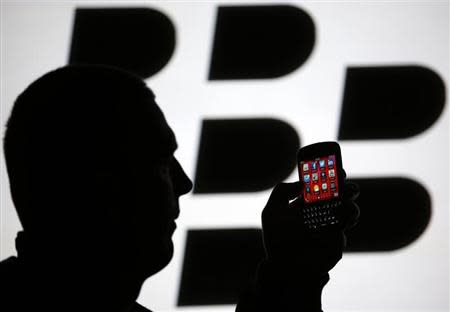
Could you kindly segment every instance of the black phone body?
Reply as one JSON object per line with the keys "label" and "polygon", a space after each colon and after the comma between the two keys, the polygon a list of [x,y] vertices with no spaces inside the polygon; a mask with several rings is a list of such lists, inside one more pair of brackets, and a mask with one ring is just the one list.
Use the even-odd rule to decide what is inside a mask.
{"label": "black phone body", "polygon": [[311,229],[322,229],[339,224],[339,212],[342,201],[342,197],[344,189],[344,174],[340,147],[337,142],[320,142],[301,148],[298,153],[298,166],[300,181],[302,182],[301,195],[304,204],[303,213],[303,219],[306,226]]}

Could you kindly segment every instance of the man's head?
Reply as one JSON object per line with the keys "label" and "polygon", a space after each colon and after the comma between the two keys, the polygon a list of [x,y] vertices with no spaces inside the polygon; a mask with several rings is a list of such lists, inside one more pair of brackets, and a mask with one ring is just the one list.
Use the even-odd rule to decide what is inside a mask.
{"label": "man's head", "polygon": [[119,261],[125,260],[136,267],[148,270],[138,274],[151,275],[166,265],[172,256],[171,236],[174,229],[173,221],[179,214],[178,197],[188,192],[193,186],[173,156],[176,146],[175,137],[154,100],[154,95],[140,78],[117,69],[99,66],[68,66],[46,74],[28,87],[17,99],[8,122],[4,142],[5,155],[13,200],[25,232],[40,244],[64,244],[52,247],[71,256],[76,253],[94,253],[100,258],[113,255]]}

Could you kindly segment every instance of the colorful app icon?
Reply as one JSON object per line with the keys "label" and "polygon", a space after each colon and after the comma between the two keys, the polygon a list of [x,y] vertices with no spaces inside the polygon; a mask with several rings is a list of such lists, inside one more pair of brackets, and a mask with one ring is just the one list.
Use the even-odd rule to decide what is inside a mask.
{"label": "colorful app icon", "polygon": [[306,189],[306,193],[310,193],[310,191],[311,191],[309,186],[306,186],[305,191]]}
{"label": "colorful app icon", "polygon": [[315,184],[317,185],[314,185],[313,189],[315,193],[318,193],[319,191],[319,185]]}
{"label": "colorful app icon", "polygon": [[333,167],[334,163],[335,162],[331,159],[329,159],[328,162],[328,167]]}
{"label": "colorful app icon", "polygon": [[310,169],[309,168],[308,163],[304,163],[306,164],[303,164],[303,171],[306,172]]}
{"label": "colorful app icon", "polygon": [[334,178],[335,176],[335,170],[334,169],[330,169],[329,172],[329,176],[330,178]]}
{"label": "colorful app icon", "polygon": [[309,174],[305,174],[304,177],[304,181],[305,183],[309,183],[310,181],[310,175]]}
{"label": "colorful app icon", "polygon": [[322,179],[326,179],[326,173],[325,172],[321,172],[321,177]]}
{"label": "colorful app icon", "polygon": [[336,189],[336,185],[335,182],[331,182],[330,185],[331,189],[334,190]]}
{"label": "colorful app icon", "polygon": [[327,183],[322,183],[322,190],[325,190],[323,191],[327,190]]}
{"label": "colorful app icon", "polygon": [[311,163],[312,170],[317,170],[317,164],[315,161]]}
{"label": "colorful app icon", "polygon": [[312,175],[312,179],[313,181],[317,181],[318,179],[318,174],[317,173],[313,173]]}
{"label": "colorful app icon", "polygon": [[325,166],[325,160],[319,160],[319,166],[320,168],[324,168]]}

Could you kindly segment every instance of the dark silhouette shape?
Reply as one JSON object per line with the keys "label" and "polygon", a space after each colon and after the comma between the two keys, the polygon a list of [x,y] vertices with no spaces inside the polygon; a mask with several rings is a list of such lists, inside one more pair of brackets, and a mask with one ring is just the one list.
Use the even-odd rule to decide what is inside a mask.
{"label": "dark silhouette shape", "polygon": [[387,66],[383,67],[351,67],[347,69],[345,87],[339,132],[339,140],[397,139],[410,137],[421,133],[433,125],[441,114],[445,106],[446,90],[443,80],[437,73],[428,68],[419,66]]}
{"label": "dark silhouette shape", "polygon": [[273,188],[278,182],[287,178],[296,167],[296,160],[295,156],[300,146],[300,140],[294,128],[284,121],[266,118],[255,118],[251,119],[231,119],[203,120],[201,136],[194,187],[194,193],[219,193],[242,192],[253,192]]}
{"label": "dark silhouette shape", "polygon": [[[183,269],[178,301],[179,306],[196,305],[233,304],[238,302],[243,288],[254,274],[255,266],[260,260],[264,254],[260,229],[252,228],[226,229],[212,229],[190,230],[187,234]],[[346,246],[343,252],[369,252],[392,251],[409,245],[416,241],[426,229],[431,216],[431,199],[427,190],[418,182],[409,178],[387,177],[385,178],[351,179],[347,180],[358,185],[361,193],[356,202],[359,206],[364,207],[364,213],[356,226],[346,232]]]}
{"label": "dark silhouette shape", "polygon": [[[100,66],[69,66],[46,74],[31,85],[17,98],[7,125],[4,147],[12,197],[24,230],[18,236],[16,241],[18,256],[9,258],[1,263],[2,288],[2,311],[25,311],[34,310],[57,311],[147,311],[135,302],[143,281],[167,265],[173,254],[172,234],[175,229],[175,219],[179,216],[178,198],[191,190],[192,184],[173,155],[176,146],[175,137],[154,100],[154,95],[140,78],[118,69]],[[243,296],[237,309],[241,311],[289,311],[293,310],[318,311],[321,305],[320,292],[328,278],[327,272],[339,261],[344,245],[343,228],[317,233],[308,232],[303,224],[301,199],[295,199],[300,192],[300,183],[276,185],[262,215],[265,256],[259,267],[255,282]],[[353,201],[358,190],[350,184],[345,189],[341,223],[344,227],[352,225],[359,214]]]}
{"label": "dark silhouette shape", "polygon": [[315,42],[315,27],[311,16],[298,7],[287,5],[262,5],[240,6],[220,6],[218,10],[209,76],[209,80],[252,79],[269,79],[281,77],[294,71],[304,64],[312,52]]}
{"label": "dark silhouette shape", "polygon": [[100,64],[120,67],[144,78],[151,77],[165,67],[172,56],[176,44],[175,27],[170,18],[158,10],[147,8],[80,8],[76,9],[72,38],[72,42],[69,60],[69,64]]}
{"label": "dark silhouette shape", "polygon": [[175,137],[154,100],[154,95],[139,78],[119,70],[103,67],[74,66],[56,70],[37,80],[18,97],[7,126],[4,144],[12,197],[24,230],[17,238],[18,259],[11,258],[2,263],[2,283],[6,289],[2,293],[2,310],[115,311],[126,311],[134,304],[144,280],[165,267],[172,257],[173,249],[171,238],[179,212],[178,197],[191,190],[192,184],[173,155],[176,146]]}
{"label": "dark silhouette shape", "polygon": [[234,229],[212,229],[190,230],[187,236],[182,275],[178,299],[178,306],[233,304],[237,303],[240,295],[246,288],[253,277],[257,265],[264,256],[264,249],[261,237],[261,230],[248,228],[242,229],[236,228]]}
{"label": "dark silhouette shape", "polygon": [[364,214],[359,220],[358,225],[347,232],[347,245],[345,251],[354,252],[368,252],[391,251],[399,249],[409,245],[417,240],[425,231],[429,223],[432,212],[430,195],[425,187],[417,181],[408,178],[392,177],[385,177],[381,178],[361,179],[349,179],[358,185],[361,191],[361,196],[358,197],[357,204],[364,208]]}
{"label": "dark silhouette shape", "polygon": [[341,228],[331,227],[318,231],[309,231],[303,221],[303,200],[297,197],[301,188],[301,182],[295,183],[281,183],[275,187],[262,213],[263,238],[265,251],[265,257],[259,264],[253,284],[240,298],[236,311],[321,311],[321,295],[322,289],[329,279],[328,271],[332,269],[341,258],[346,239],[343,231],[355,225],[359,215],[359,209],[354,202],[359,193],[358,187],[352,183],[346,182],[342,199],[343,203],[339,211]]}

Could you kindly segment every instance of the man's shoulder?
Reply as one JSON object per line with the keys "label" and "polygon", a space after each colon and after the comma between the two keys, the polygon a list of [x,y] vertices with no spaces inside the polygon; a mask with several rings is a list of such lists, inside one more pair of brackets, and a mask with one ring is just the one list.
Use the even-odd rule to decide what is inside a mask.
{"label": "man's shoulder", "polygon": [[1,267],[9,265],[15,265],[15,263],[17,263],[18,258],[15,256],[11,256],[7,258],[1,261],[0,260],[0,265]]}
{"label": "man's shoulder", "polygon": [[3,311],[18,311],[18,305],[21,299],[19,295],[20,279],[20,270],[19,261],[17,257],[12,256],[0,262],[0,277],[1,281],[0,291],[2,294],[2,305]]}
{"label": "man's shoulder", "polygon": [[18,272],[18,258],[14,256],[5,259],[1,261],[0,262],[0,274],[2,281],[6,281],[11,278],[14,279]]}
{"label": "man's shoulder", "polygon": [[[17,305],[20,301],[18,297],[20,281],[20,274],[21,276],[19,260],[15,255],[0,261],[0,278],[2,282],[0,287],[0,291],[2,294],[2,296],[5,300],[2,299],[2,307],[7,307],[6,311],[16,311]],[[131,311],[134,312],[153,312],[136,302]]]}
{"label": "man's shoulder", "polygon": [[152,311],[148,309],[136,302],[132,310],[132,312],[152,312]]}

